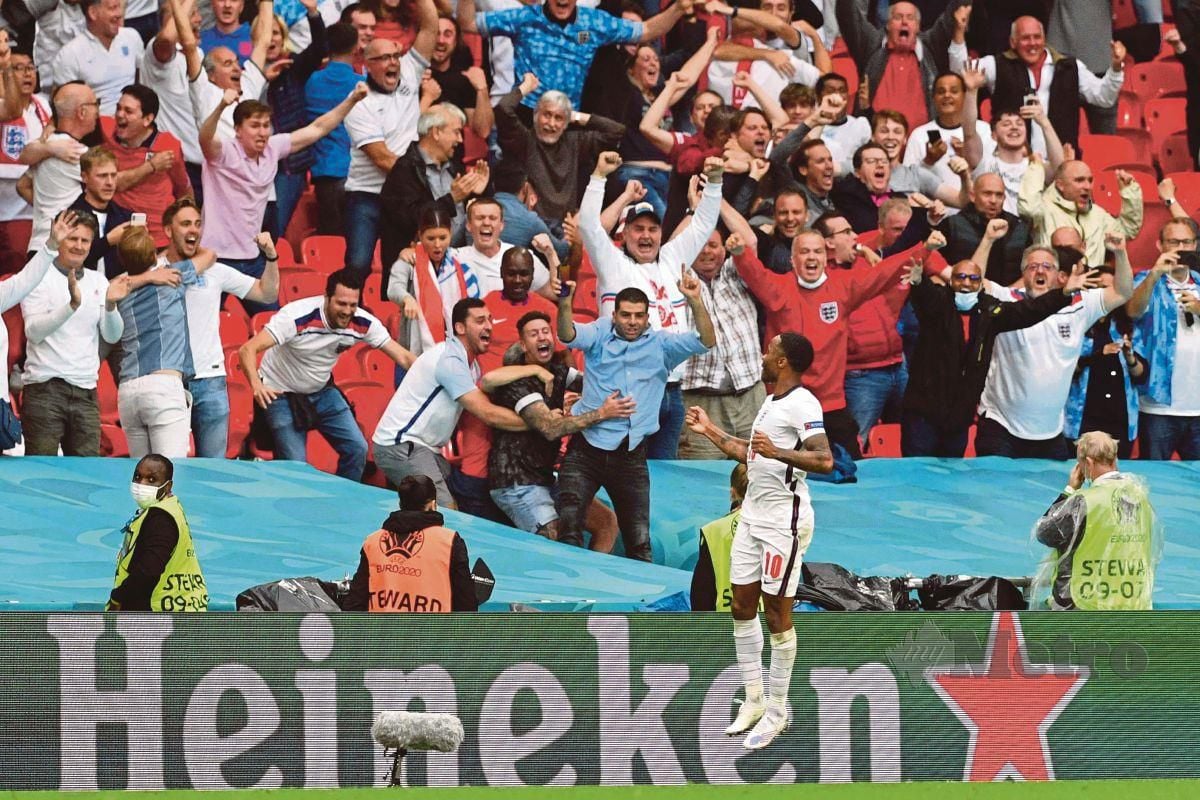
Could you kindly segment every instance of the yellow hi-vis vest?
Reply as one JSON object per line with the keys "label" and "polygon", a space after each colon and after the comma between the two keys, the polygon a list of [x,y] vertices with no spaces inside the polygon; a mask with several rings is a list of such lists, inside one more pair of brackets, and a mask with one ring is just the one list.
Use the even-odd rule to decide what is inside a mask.
{"label": "yellow hi-vis vest", "polygon": [[1078,610],[1151,610],[1154,575],[1152,539],[1153,513],[1147,495],[1139,481],[1118,479],[1102,481],[1080,491],[1086,501],[1087,513],[1083,536],[1072,557],[1070,588],[1072,600]]}
{"label": "yellow hi-vis vest", "polygon": [[178,532],[178,541],[151,595],[150,606],[152,611],[179,612],[201,612],[207,610],[209,598],[186,518],[178,498],[172,495],[156,502],[136,515],[126,526],[124,542],[118,554],[113,589],[123,584],[128,576],[128,569],[134,553],[142,525],[150,509],[157,508],[169,513],[176,522]]}

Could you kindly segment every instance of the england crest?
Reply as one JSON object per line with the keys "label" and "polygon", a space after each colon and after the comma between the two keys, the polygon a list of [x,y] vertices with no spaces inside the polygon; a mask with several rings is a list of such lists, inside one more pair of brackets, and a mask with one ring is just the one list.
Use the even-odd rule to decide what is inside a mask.
{"label": "england crest", "polygon": [[3,126],[1,135],[3,152],[5,157],[12,161],[16,161],[26,144],[26,128],[14,125]]}
{"label": "england crest", "polygon": [[1057,324],[1057,331],[1059,335],[1064,341],[1068,341],[1071,339],[1072,331],[1072,327],[1069,321],[1059,321]]}
{"label": "england crest", "polygon": [[837,321],[839,317],[839,310],[837,301],[823,302],[819,307],[819,316],[822,322],[828,323],[832,323]]}

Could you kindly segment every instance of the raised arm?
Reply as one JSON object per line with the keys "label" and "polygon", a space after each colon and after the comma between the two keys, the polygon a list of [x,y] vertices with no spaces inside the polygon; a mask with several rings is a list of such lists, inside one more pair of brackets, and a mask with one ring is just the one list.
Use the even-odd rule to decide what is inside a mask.
{"label": "raised arm", "polygon": [[1131,319],[1138,320],[1146,313],[1155,288],[1162,277],[1178,266],[1178,256],[1173,252],[1161,254],[1151,269],[1146,273],[1133,292],[1128,304],[1127,311]]}
{"label": "raised arm", "polygon": [[491,370],[482,376],[478,387],[487,394],[492,394],[500,388],[520,380],[528,378],[536,378],[544,384],[549,392],[554,380],[553,374],[543,367],[536,364],[512,364]]}
{"label": "raised arm", "polygon": [[644,43],[651,42],[664,36],[671,30],[682,17],[691,15],[693,10],[693,0],[677,0],[666,9],[643,23],[642,35],[638,42]]}
{"label": "raised arm", "polygon": [[703,301],[700,281],[690,269],[687,264],[683,264],[681,270],[681,278],[678,285],[688,304],[698,334],[702,343],[707,348],[712,348],[716,343],[715,329],[710,314]]}
{"label": "raised arm", "polygon": [[772,128],[777,128],[787,123],[789,118],[780,105],[776,97],[770,96],[757,81],[755,81],[749,72],[739,72],[734,75],[732,82],[733,86],[745,88],[757,102]]}
{"label": "raised arm", "polygon": [[695,433],[706,437],[729,458],[745,464],[748,456],[749,440],[738,438],[726,432],[714,424],[709,418],[704,409],[698,406],[691,406],[686,413],[685,421],[690,430]]}
{"label": "raised arm", "polygon": [[664,154],[668,154],[675,146],[675,139],[671,132],[661,127],[666,112],[691,85],[680,71],[669,76],[662,90],[652,103],[639,124],[639,133],[657,149]]}
{"label": "raised arm", "polygon": [[186,0],[168,0],[171,10],[171,15],[175,28],[177,37],[185,58],[186,72],[189,81],[194,81],[199,77],[202,71],[202,57],[199,51],[197,41],[190,20],[191,12]]}
{"label": "raised arm", "polygon": [[249,61],[256,65],[265,75],[267,69],[266,58],[272,36],[272,30],[275,25],[273,0],[260,0],[257,5],[257,14],[251,25],[252,48]]}
{"label": "raised arm", "polygon": [[456,19],[460,31],[464,33],[478,33],[478,29],[476,23],[476,5],[475,0],[458,0]]}
{"label": "raised arm", "polygon": [[[428,62],[435,48],[438,29],[438,9],[432,0],[416,0],[417,21],[418,29],[412,48]],[[472,29],[474,29],[474,17],[472,13]],[[460,1],[460,11],[462,5]]]}
{"label": "raised arm", "polygon": [[556,332],[559,340],[564,344],[568,344],[574,341],[576,337],[576,331],[573,319],[573,299],[576,286],[575,281],[566,281],[567,294],[558,299],[558,310]]}
{"label": "raised arm", "polygon": [[174,14],[168,2],[166,12],[162,16],[162,24],[154,39],[150,54],[159,64],[167,64],[175,57],[177,44],[179,40],[175,22]]}
{"label": "raised arm", "polygon": [[1119,232],[1110,231],[1105,236],[1105,246],[1115,253],[1114,273],[1112,285],[1104,289],[1104,305],[1106,313],[1110,313],[1117,308],[1129,301],[1134,292],[1132,267],[1128,255],[1126,245],[1126,238]]}
{"label": "raised arm", "polygon": [[963,156],[973,171],[984,157],[982,140],[977,131],[978,113],[978,90],[986,85],[986,75],[972,63],[963,68],[961,75],[966,87],[963,109],[962,129],[963,133]]}
{"label": "raised arm", "polygon": [[297,152],[309,146],[330,133],[342,122],[353,107],[367,96],[368,88],[366,82],[358,82],[347,97],[336,106],[304,127],[290,134],[292,152]]}
{"label": "raised arm", "polygon": [[224,108],[238,103],[238,91],[231,88],[225,90],[220,101],[204,120],[200,128],[198,139],[203,154],[206,160],[214,160],[220,156],[222,147],[221,141],[217,134],[217,130]]}
{"label": "raised arm", "polygon": [[270,233],[264,231],[258,234],[255,239],[256,244],[265,257],[265,265],[263,273],[255,282],[247,294],[246,299],[255,302],[266,304],[274,303],[278,299],[279,275],[278,255],[271,237]]}

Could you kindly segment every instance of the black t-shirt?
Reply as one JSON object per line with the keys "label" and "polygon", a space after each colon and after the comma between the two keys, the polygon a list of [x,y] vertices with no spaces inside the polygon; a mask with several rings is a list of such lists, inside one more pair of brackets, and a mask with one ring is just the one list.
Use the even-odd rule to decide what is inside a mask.
{"label": "black t-shirt", "polygon": [[[536,430],[512,432],[495,429],[489,459],[489,481],[492,488],[534,485],[552,486],[554,482],[553,468],[559,453],[561,440],[549,440]],[[522,379],[502,387],[493,394],[493,401],[498,405],[515,411],[519,402],[531,395],[538,395],[551,410],[563,408],[563,397],[573,373],[569,366],[553,362],[548,368],[555,377],[554,387],[550,397],[546,397],[544,384],[537,378]]]}
{"label": "black t-shirt", "polygon": [[464,75],[452,66],[445,71],[432,70],[432,77],[439,85],[442,93],[437,102],[442,103],[451,103],[466,112],[476,106],[476,91]]}

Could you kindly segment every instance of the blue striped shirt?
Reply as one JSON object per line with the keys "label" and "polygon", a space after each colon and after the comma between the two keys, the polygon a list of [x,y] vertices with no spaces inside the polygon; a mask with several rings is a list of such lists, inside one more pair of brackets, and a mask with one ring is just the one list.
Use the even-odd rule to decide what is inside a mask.
{"label": "blue striped shirt", "polygon": [[476,21],[479,33],[484,36],[507,36],[513,38],[514,56],[514,74],[518,82],[525,73],[534,73],[540,81],[539,88],[523,99],[522,104],[533,108],[544,91],[557,90],[567,94],[575,108],[579,108],[583,83],[597,51],[606,45],[639,42],[643,32],[643,24],[618,17],[597,9],[577,7],[574,18],[563,26],[550,19],[541,4],[535,4],[512,9],[476,14]]}
{"label": "blue striped shirt", "polygon": [[181,273],[182,281],[180,286],[149,284],[140,287],[118,303],[118,308],[124,321],[124,329],[121,340],[123,356],[120,368],[121,382],[145,376],[160,370],[175,370],[181,372],[185,380],[194,375],[185,302],[186,287],[197,283],[197,273],[190,259],[169,265]]}

